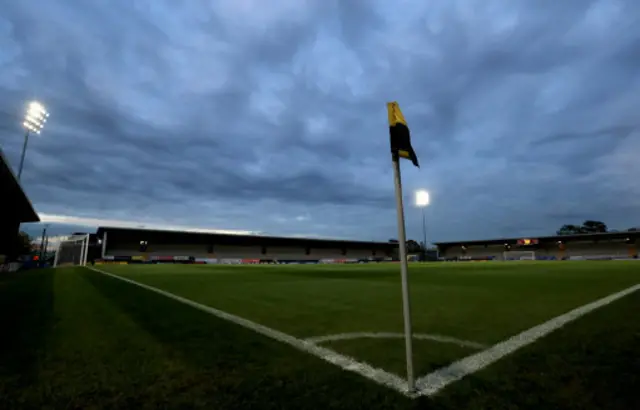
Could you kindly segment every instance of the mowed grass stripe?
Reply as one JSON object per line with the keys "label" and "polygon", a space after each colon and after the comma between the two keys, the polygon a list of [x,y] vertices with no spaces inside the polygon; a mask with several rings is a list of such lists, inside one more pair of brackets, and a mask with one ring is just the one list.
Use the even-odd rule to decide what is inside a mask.
{"label": "mowed grass stripe", "polygon": [[[300,408],[388,408],[405,408],[408,399],[355,375],[351,375],[304,353],[300,353],[289,347],[161,296],[84,269],[63,269],[35,273],[33,282],[21,277],[12,278],[24,289],[23,306],[35,306],[36,298],[48,292],[33,292],[40,280],[54,279],[55,286],[49,287],[49,293],[53,293],[55,323],[43,326],[38,321],[22,322],[25,335],[35,328],[45,328],[44,347],[12,343],[12,354],[22,357],[37,356],[34,378],[30,368],[6,367],[4,360],[0,365],[0,395],[6,408],[247,408],[282,408],[283,403]],[[5,323],[16,305],[12,301],[1,314]],[[29,381],[17,385],[10,382],[16,378]],[[4,293],[0,293],[0,299],[6,299]]]}
{"label": "mowed grass stripe", "polygon": [[176,380],[195,379],[188,365],[176,350],[164,344],[144,328],[117,304],[113,304],[110,299],[104,296],[84,274],[84,269],[72,268],[48,273],[54,277],[55,304],[53,309],[55,325],[48,338],[46,354],[41,362],[39,382],[33,389],[34,399],[44,406],[78,408],[98,404],[106,407],[143,406],[145,401],[160,398],[168,401]]}

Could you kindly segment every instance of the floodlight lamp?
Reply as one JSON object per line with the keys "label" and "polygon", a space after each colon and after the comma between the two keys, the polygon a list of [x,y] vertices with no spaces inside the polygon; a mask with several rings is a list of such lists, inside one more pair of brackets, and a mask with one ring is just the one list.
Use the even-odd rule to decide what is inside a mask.
{"label": "floodlight lamp", "polygon": [[35,133],[40,135],[40,131],[43,129],[46,119],[49,115],[46,111],[43,105],[38,102],[34,101],[29,104],[28,108],[23,125],[27,130]]}
{"label": "floodlight lamp", "polygon": [[40,125],[40,119],[38,118],[36,118],[30,115],[27,115],[25,119],[29,122],[36,125]]}
{"label": "floodlight lamp", "polygon": [[45,112],[45,110],[43,106],[38,102],[34,101],[32,102],[31,102],[29,106],[30,110],[41,112]]}
{"label": "floodlight lamp", "polygon": [[429,192],[425,190],[421,190],[417,191],[415,196],[416,206],[421,207],[425,207],[429,205],[430,201]]}

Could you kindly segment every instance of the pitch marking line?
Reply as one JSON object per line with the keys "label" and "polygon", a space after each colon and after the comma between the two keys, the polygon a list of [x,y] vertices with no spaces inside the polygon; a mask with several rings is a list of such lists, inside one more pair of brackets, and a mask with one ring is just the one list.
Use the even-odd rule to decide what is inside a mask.
{"label": "pitch marking line", "polygon": [[[381,339],[390,338],[397,338],[404,339],[404,334],[402,333],[374,332],[359,332],[355,333],[345,333],[322,336],[313,337],[305,339],[307,342],[318,343],[365,338],[377,338]],[[488,347],[483,344],[471,341],[463,340],[447,336],[427,334],[420,334],[413,334],[413,338],[419,340],[427,340],[445,343],[455,344],[464,347],[476,349],[485,349]]]}
{"label": "pitch marking line", "polygon": [[519,349],[528,345],[571,322],[594,310],[609,304],[640,289],[640,283],[631,287],[577,308],[505,340],[483,351],[454,362],[450,365],[437,370],[417,380],[416,385],[419,394],[429,396],[433,395],[448,385],[482,369]]}
{"label": "pitch marking line", "polygon": [[236,324],[291,346],[299,350],[313,355],[348,371],[355,373],[399,392],[409,397],[415,396],[407,391],[407,381],[396,375],[374,367],[366,363],[358,361],[348,356],[342,355],[329,349],[318,346],[311,342],[299,339],[295,337],[240,317],[193,301],[157,288],[134,281],[96,268],[86,267],[88,269],[159,294],[220,318]]}

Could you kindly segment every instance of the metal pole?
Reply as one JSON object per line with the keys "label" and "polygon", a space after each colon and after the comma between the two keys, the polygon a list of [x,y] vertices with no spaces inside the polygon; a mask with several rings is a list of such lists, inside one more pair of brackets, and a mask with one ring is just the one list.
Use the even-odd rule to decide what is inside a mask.
{"label": "metal pole", "polygon": [[101,258],[101,259],[105,260],[107,241],[107,232],[105,231],[103,235],[102,241]]}
{"label": "metal pole", "polygon": [[423,235],[424,257],[426,261],[427,255],[427,242],[426,227],[426,223],[425,210],[426,206],[422,206],[422,221]]}
{"label": "metal pole", "polygon": [[398,234],[399,247],[401,271],[401,278],[403,305],[403,311],[405,338],[407,377],[408,385],[408,391],[412,393],[415,389],[412,344],[412,324],[411,317],[410,296],[408,278],[408,269],[405,226],[403,207],[401,177],[399,160],[398,156],[394,152],[393,157],[393,161],[395,189],[397,212]]}
{"label": "metal pole", "polygon": [[42,260],[44,256],[44,245],[47,227],[45,226],[43,229],[41,240],[40,251],[39,256],[39,260],[38,265],[41,266],[42,266]]}
{"label": "metal pole", "polygon": [[51,235],[47,235],[45,238],[44,251],[44,259],[46,262],[48,246],[49,240],[49,236]]}
{"label": "metal pole", "polygon": [[20,180],[23,168],[27,147],[29,134],[30,134],[29,130],[27,130],[24,137],[23,149],[22,150],[21,159],[19,164],[18,177],[17,175],[18,180]]}
{"label": "metal pole", "polygon": [[59,256],[61,248],[62,248],[61,243],[62,243],[61,241],[58,245],[56,250],[55,253],[53,266],[54,268],[57,267],[58,263]]}
{"label": "metal pole", "polygon": [[89,245],[90,238],[90,234],[87,234],[86,237],[85,249],[84,253],[84,257],[82,262],[82,266],[86,266],[88,257]]}
{"label": "metal pole", "polygon": [[81,239],[83,240],[80,240],[80,254],[79,258],[78,265],[82,266],[82,262],[84,259],[84,254],[85,248],[84,244],[85,239]]}

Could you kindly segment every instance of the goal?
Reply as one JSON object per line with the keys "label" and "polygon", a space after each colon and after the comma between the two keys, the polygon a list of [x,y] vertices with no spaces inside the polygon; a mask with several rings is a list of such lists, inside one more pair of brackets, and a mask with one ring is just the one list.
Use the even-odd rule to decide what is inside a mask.
{"label": "goal", "polygon": [[89,241],[89,234],[85,234],[81,235],[73,235],[61,241],[56,252],[54,260],[54,267],[65,266],[86,266]]}
{"label": "goal", "polygon": [[507,251],[503,252],[503,260],[507,261],[514,260],[536,260],[535,253],[535,251]]}

